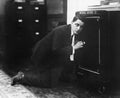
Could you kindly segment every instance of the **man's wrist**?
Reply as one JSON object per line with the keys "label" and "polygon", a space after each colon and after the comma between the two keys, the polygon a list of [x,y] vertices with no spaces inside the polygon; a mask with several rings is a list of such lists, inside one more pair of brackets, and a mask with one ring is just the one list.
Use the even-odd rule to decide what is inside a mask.
{"label": "man's wrist", "polygon": [[75,46],[71,47],[74,49],[72,50],[76,50]]}
{"label": "man's wrist", "polygon": [[77,49],[74,45],[73,48],[75,51]]}
{"label": "man's wrist", "polygon": [[72,46],[73,50],[75,50],[75,46]]}

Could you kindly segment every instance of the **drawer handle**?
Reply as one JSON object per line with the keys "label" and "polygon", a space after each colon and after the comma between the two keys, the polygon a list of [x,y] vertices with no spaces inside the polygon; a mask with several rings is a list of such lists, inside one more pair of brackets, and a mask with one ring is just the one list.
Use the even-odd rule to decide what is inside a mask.
{"label": "drawer handle", "polygon": [[36,7],[33,9],[38,10],[39,10],[39,7]]}
{"label": "drawer handle", "polygon": [[35,35],[39,35],[40,33],[39,32],[35,32]]}
{"label": "drawer handle", "polygon": [[21,6],[16,7],[19,9],[23,9],[23,7]]}
{"label": "drawer handle", "polygon": [[35,22],[39,22],[38,18],[36,21],[35,19]]}
{"label": "drawer handle", "polygon": [[18,22],[23,22],[23,20],[22,19],[18,19]]}

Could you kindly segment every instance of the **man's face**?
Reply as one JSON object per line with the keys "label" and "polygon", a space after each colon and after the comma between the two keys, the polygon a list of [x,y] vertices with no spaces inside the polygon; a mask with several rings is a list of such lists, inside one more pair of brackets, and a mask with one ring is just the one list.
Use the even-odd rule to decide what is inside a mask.
{"label": "man's face", "polygon": [[73,32],[74,33],[78,33],[78,31],[82,29],[82,27],[84,24],[84,22],[78,19],[78,20],[75,21],[71,23],[71,28]]}

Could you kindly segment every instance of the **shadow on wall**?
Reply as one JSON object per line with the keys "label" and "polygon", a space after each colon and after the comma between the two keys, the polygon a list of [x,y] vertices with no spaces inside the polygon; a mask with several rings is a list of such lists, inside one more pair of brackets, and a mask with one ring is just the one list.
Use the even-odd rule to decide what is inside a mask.
{"label": "shadow on wall", "polygon": [[4,57],[5,53],[4,50],[5,52],[5,39],[6,33],[3,31],[5,31],[4,28],[4,20],[5,16],[4,18],[5,12],[5,6],[7,2],[8,1],[10,0],[0,0],[0,61],[2,61]]}
{"label": "shadow on wall", "polygon": [[[0,35],[4,33],[4,20],[5,10],[5,6],[8,0],[0,0]],[[1,35],[0,37],[1,39]]]}
{"label": "shadow on wall", "polygon": [[0,0],[0,16],[3,15],[4,15],[5,5],[7,1],[10,1],[8,0]]}
{"label": "shadow on wall", "polygon": [[0,64],[3,60],[4,62],[5,54],[5,46],[6,46],[5,44],[6,40],[5,42],[6,37],[6,33],[3,31],[5,31],[4,28],[4,19],[3,15],[0,15]]}

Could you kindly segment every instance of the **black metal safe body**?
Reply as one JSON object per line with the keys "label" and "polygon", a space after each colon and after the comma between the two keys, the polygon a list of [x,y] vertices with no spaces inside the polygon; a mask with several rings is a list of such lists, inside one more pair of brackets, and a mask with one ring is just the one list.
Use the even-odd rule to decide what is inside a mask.
{"label": "black metal safe body", "polygon": [[87,82],[88,82],[89,78],[88,80],[87,76],[91,74],[95,76],[93,79],[93,80],[100,81],[98,80],[97,80],[96,76],[100,76],[100,77],[104,82],[106,81],[110,81],[112,85],[113,84],[118,86],[120,81],[120,76],[119,78],[120,72],[120,11],[106,11],[102,10],[96,11],[98,10],[94,10],[92,11],[80,11],[76,12],[76,16],[81,16],[85,18],[85,24],[83,30],[83,31],[81,34],[81,40],[86,42],[84,43],[86,43],[80,53],[79,58],[77,58],[78,71],[78,75],[82,75],[86,77]]}

